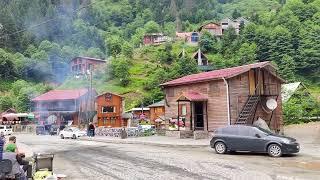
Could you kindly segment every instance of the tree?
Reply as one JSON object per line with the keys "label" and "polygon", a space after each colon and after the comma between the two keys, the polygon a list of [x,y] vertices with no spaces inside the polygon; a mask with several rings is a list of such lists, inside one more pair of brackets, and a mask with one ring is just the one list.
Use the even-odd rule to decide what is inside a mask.
{"label": "tree", "polygon": [[288,55],[284,55],[280,62],[278,64],[281,77],[282,77],[289,82],[294,82],[295,80],[295,76],[296,66],[294,61],[292,57]]}
{"label": "tree", "polygon": [[158,33],[160,32],[160,28],[159,24],[154,21],[151,21],[147,22],[144,26],[144,28],[146,33]]}
{"label": "tree", "polygon": [[13,107],[13,102],[11,98],[11,96],[7,95],[3,96],[1,96],[0,99],[0,111],[4,111],[8,109]]}
{"label": "tree", "polygon": [[5,50],[0,49],[0,79],[5,80],[11,80],[17,77],[17,71],[12,60],[12,55],[4,51]]}
{"label": "tree", "polygon": [[132,45],[128,42],[124,42],[122,46],[122,51],[121,49],[122,54],[129,58],[132,58],[133,54],[133,49]]}
{"label": "tree", "polygon": [[173,68],[171,69],[170,76],[168,77],[176,78],[191,74],[193,74],[199,72],[198,67],[196,61],[195,62],[192,58],[186,57],[182,57],[176,61],[173,65]]}
{"label": "tree", "polygon": [[122,55],[119,56],[111,60],[112,71],[112,75],[117,78],[119,79],[121,87],[122,86],[127,86],[129,84],[130,80],[129,65],[129,61]]}
{"label": "tree", "polygon": [[123,40],[118,36],[112,36],[108,38],[107,37],[106,42],[108,50],[108,53],[106,54],[110,54],[110,55],[115,57],[116,56],[120,54],[121,52]]}
{"label": "tree", "polygon": [[254,63],[257,59],[256,60],[257,54],[256,56],[257,47],[255,43],[251,44],[245,43],[243,43],[240,48],[237,54],[238,62],[237,61],[238,65],[240,65]]}
{"label": "tree", "polygon": [[233,19],[238,19],[236,18],[241,17],[241,13],[236,9],[234,9],[231,16],[232,16]]}
{"label": "tree", "polygon": [[215,47],[217,47],[216,43],[217,45],[217,40],[212,34],[207,31],[206,31],[201,35],[199,43],[200,48],[204,53],[211,52],[217,52],[217,48]]}

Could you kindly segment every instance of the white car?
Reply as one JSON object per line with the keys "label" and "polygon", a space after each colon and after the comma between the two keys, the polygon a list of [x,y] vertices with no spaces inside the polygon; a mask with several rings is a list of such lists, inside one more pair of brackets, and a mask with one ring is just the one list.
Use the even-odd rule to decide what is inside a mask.
{"label": "white car", "polygon": [[11,135],[13,131],[12,130],[12,126],[8,125],[0,125],[0,133],[3,133],[5,135]]}
{"label": "white car", "polygon": [[66,128],[59,132],[59,137],[60,135],[61,139],[68,138],[77,139],[78,137],[85,136],[87,134],[86,131],[82,131],[78,128],[74,127],[66,127]]}

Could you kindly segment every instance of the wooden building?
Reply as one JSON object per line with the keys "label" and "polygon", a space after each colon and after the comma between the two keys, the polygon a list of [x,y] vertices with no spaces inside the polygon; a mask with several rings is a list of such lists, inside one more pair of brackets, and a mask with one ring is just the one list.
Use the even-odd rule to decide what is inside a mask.
{"label": "wooden building", "polygon": [[94,114],[94,98],[97,94],[94,89],[91,94],[88,89],[78,89],[76,90],[53,90],[43,94],[33,99],[32,98],[33,106],[33,112],[38,119],[38,123],[46,125],[55,124],[59,125],[62,124],[69,124],[72,122],[73,125],[86,124],[93,119]]}
{"label": "wooden building", "polygon": [[153,34],[148,34],[144,35],[143,42],[144,45],[158,45],[168,41],[170,39],[167,36],[161,33],[151,33]]}
{"label": "wooden building", "polygon": [[148,107],[142,107],[144,108],[140,107],[142,108],[133,108],[128,111],[127,112],[127,113],[131,113],[132,115],[132,119],[135,120],[144,120],[149,121],[150,119],[150,108]]}
{"label": "wooden building", "polygon": [[127,125],[127,121],[122,119],[122,115],[124,108],[124,97],[123,97],[119,95],[107,92],[100,95],[96,97],[95,103],[95,107],[97,112],[98,124],[98,126],[113,127],[126,127]]}
{"label": "wooden building", "polygon": [[160,118],[164,117],[165,113],[165,103],[164,105],[165,101],[163,100],[160,101],[155,103],[154,103],[148,106],[149,109],[150,107],[150,120],[151,124],[155,124],[157,119],[162,119]]}
{"label": "wooden building", "polygon": [[223,35],[222,26],[218,23],[211,22],[206,24],[205,24],[201,26],[200,25],[199,32],[205,31],[209,31],[208,32],[215,36],[221,36]]}
{"label": "wooden building", "polygon": [[72,74],[77,75],[85,74],[87,71],[88,70],[94,70],[100,67],[102,66],[100,65],[106,64],[106,61],[101,59],[94,58],[88,57],[75,57],[70,61],[69,65],[71,69],[70,70]]}
{"label": "wooden building", "polygon": [[[182,127],[178,126],[178,130],[210,132],[214,131],[218,127],[235,124],[251,124],[259,118],[264,119],[271,129],[277,132],[282,131],[283,124],[282,115],[281,85],[284,81],[277,75],[275,67],[269,62],[261,62],[257,63],[236,67],[189,75],[184,77],[167,82],[161,85],[165,93],[165,118],[178,119],[178,124],[182,124]],[[266,107],[267,102],[271,101],[277,105],[275,109],[271,110]]]}
{"label": "wooden building", "polygon": [[183,40],[185,42],[189,45],[197,45],[200,39],[200,35],[199,32],[176,32],[176,39],[179,40]]}

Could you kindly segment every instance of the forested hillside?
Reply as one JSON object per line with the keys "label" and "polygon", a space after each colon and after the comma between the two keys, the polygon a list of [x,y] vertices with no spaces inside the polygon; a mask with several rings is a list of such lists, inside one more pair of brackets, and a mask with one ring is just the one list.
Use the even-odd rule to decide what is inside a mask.
{"label": "forested hillside", "polygon": [[[320,71],[320,0],[156,0],[6,0],[1,0],[0,5],[0,80],[1,86],[0,111],[12,106],[22,111],[29,111],[29,99],[52,88],[73,88],[84,87],[88,84],[86,79],[75,79],[68,76],[68,62],[72,58],[79,55],[106,59],[110,62],[110,66],[94,75],[94,86],[99,92],[110,91],[126,95],[128,107],[159,100],[163,97],[159,84],[168,80],[188,74],[199,72],[195,64],[188,57],[180,59],[177,54],[184,48],[190,54],[196,51],[198,47],[189,47],[182,42],[177,41],[154,47],[141,47],[142,39],[145,33],[161,32],[174,38],[176,31],[196,31],[200,25],[210,21],[216,22],[226,17],[234,18],[244,17],[251,22],[240,30],[240,35],[236,35],[233,29],[229,29],[220,40],[205,32],[200,40],[200,47],[206,54],[215,68],[222,68],[259,61],[271,60],[278,65],[280,74],[288,81],[302,81],[309,85],[315,94],[319,93]],[[63,83],[60,87],[49,87],[53,83]]]}

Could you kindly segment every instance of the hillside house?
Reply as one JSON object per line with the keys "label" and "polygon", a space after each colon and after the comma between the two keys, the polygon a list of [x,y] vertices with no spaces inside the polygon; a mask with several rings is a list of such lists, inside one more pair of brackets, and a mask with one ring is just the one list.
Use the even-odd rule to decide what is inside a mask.
{"label": "hillside house", "polygon": [[107,92],[97,96],[95,102],[95,108],[97,112],[98,124],[99,128],[100,126],[109,127],[126,127],[127,125],[127,121],[122,119],[122,115],[124,108],[124,97],[121,96],[116,94]]}
{"label": "hillside house", "polygon": [[94,89],[91,94],[88,89],[78,89],[76,90],[52,90],[37,97],[32,99],[33,105],[33,112],[37,118],[39,124],[49,125],[54,124],[60,125],[61,124],[68,124],[72,123],[73,125],[77,125],[81,124],[88,123],[91,118],[92,120],[94,115],[95,115],[93,99],[97,94]]}
{"label": "hillside house", "polygon": [[101,59],[94,58],[88,57],[76,57],[72,59],[69,64],[71,73],[75,75],[79,75],[87,73],[88,70],[93,71],[97,69],[102,65],[106,64],[106,61]]}
{"label": "hillside house", "polygon": [[209,71],[213,70],[213,66],[212,66],[209,64],[207,56],[204,54],[202,52],[199,48],[198,51],[193,54],[192,57],[196,62],[200,71]]}
{"label": "hillside house", "polygon": [[[175,132],[167,131],[169,136],[173,134],[176,136],[182,137],[183,132],[192,132],[194,136],[207,136],[208,132],[212,132],[218,127],[236,124],[251,124],[259,118],[264,119],[271,129],[277,132],[282,132],[283,125],[282,116],[281,84],[284,82],[276,73],[276,68],[269,62],[260,62],[258,63],[230,68],[217,70],[190,75],[167,82],[161,85],[165,93],[165,117],[172,119],[178,126]],[[274,107],[266,106],[270,101]]]}
{"label": "hillside house", "polygon": [[197,45],[200,39],[200,34],[197,32],[176,32],[176,39],[178,40],[182,40],[188,44],[189,45]]}
{"label": "hillside house", "polygon": [[149,109],[150,107],[150,120],[151,124],[156,124],[156,122],[160,122],[164,120],[164,118],[163,118],[165,114],[165,102],[166,101],[162,100],[158,102],[156,102],[148,106]]}
{"label": "hillside house", "polygon": [[165,35],[161,33],[151,33],[153,34],[148,34],[144,35],[143,42],[144,45],[158,45],[168,41],[169,40],[168,36]]}
{"label": "hillside house", "polygon": [[207,31],[213,35],[216,36],[221,36],[223,35],[222,26],[218,23],[211,22],[206,24],[205,24],[201,26],[200,25],[199,32]]}
{"label": "hillside house", "polygon": [[240,30],[240,28],[241,24],[245,25],[249,23],[249,21],[242,17],[240,17],[234,20],[229,18],[226,18],[220,21],[220,24],[222,28],[222,33],[223,35],[224,31],[228,29],[229,28],[234,28],[236,32],[236,34],[239,34]]}

